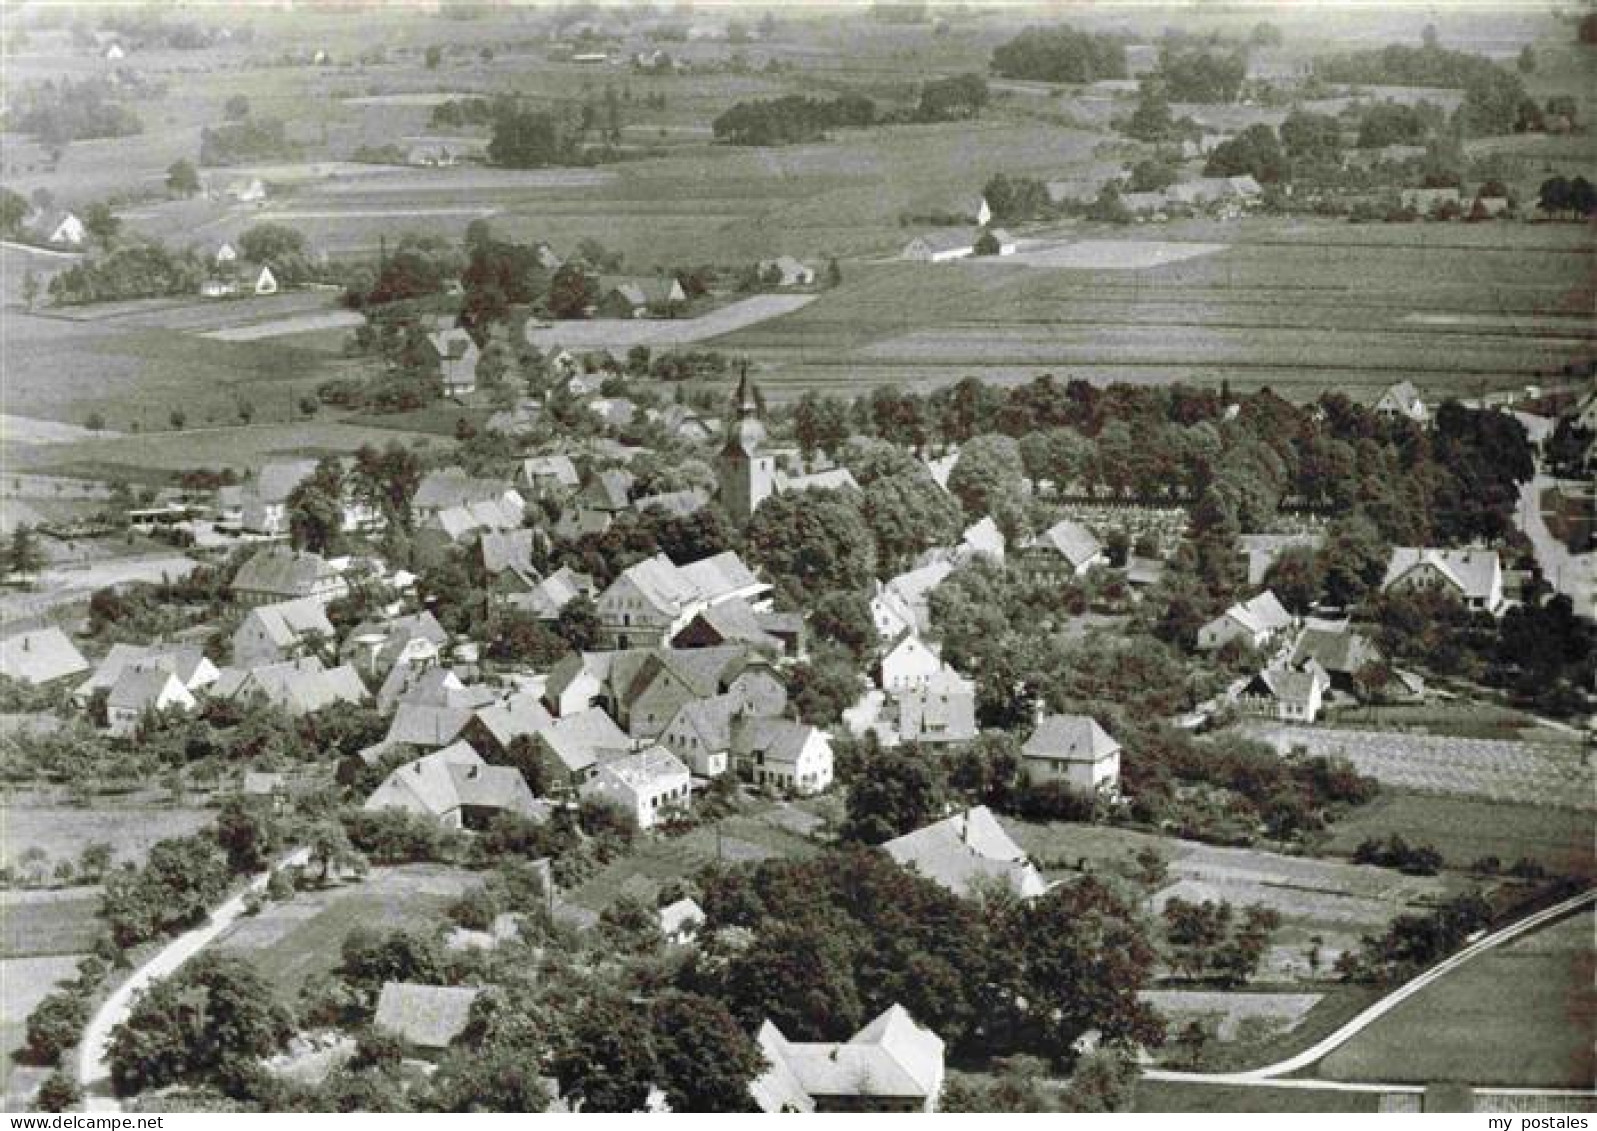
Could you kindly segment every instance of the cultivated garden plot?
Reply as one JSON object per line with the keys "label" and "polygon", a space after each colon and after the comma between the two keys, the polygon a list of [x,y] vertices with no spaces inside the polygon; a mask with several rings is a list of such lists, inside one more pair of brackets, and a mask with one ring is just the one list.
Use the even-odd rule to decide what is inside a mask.
{"label": "cultivated garden plot", "polygon": [[1283,752],[1302,747],[1312,755],[1347,758],[1358,770],[1388,784],[1425,792],[1452,793],[1590,811],[1597,808],[1593,767],[1589,756],[1579,745],[1420,735],[1398,732],[1335,730],[1249,722],[1240,728],[1244,734],[1264,740]]}

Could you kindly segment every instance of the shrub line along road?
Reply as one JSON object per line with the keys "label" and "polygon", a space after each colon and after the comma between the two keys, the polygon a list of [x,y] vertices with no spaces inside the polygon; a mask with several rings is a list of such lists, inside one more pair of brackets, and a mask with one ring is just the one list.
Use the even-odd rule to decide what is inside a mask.
{"label": "shrub line along road", "polygon": [[248,896],[263,891],[275,869],[306,865],[310,855],[309,848],[299,848],[280,859],[273,868],[256,875],[243,889],[212,911],[205,923],[177,937],[137,969],[104,1001],[85,1027],[79,1050],[79,1078],[84,1094],[84,1108],[88,1113],[120,1111],[120,1104],[112,1090],[108,1057],[111,1032],[126,1019],[140,993],[174,973],[244,915]]}
{"label": "shrub line along road", "polygon": [[[1241,1072],[1204,1073],[1145,1068],[1143,1078],[1159,1081],[1219,1085],[1298,1088],[1323,1090],[1401,1092],[1424,1092],[1423,1086],[1373,1083],[1354,1083],[1308,1079],[1281,1079],[1323,1059],[1395,1008],[1476,957],[1516,939],[1597,900],[1597,887],[1492,932],[1385,996],[1310,1048],[1276,1063]],[[1549,1089],[1492,1089],[1510,1094],[1543,1095],[1584,1095],[1593,1093],[1577,1090]]]}

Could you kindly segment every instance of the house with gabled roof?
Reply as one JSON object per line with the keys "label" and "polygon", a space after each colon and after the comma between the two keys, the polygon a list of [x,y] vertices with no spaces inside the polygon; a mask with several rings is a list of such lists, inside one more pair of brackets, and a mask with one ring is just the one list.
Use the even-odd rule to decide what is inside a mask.
{"label": "house with gabled roof", "polygon": [[480,503],[493,503],[514,511],[519,515],[525,508],[525,500],[507,479],[470,476],[463,468],[456,466],[429,472],[421,480],[412,498],[411,506],[414,514],[423,517],[450,508],[467,508]]}
{"label": "house with gabled roof", "polygon": [[445,703],[453,696],[467,692],[466,686],[454,672],[445,667],[433,665],[415,665],[401,661],[391,669],[379,688],[377,696],[377,709],[380,714],[391,715],[401,703]]}
{"label": "house with gabled roof", "polygon": [[1024,540],[1013,558],[1030,584],[1056,584],[1082,576],[1089,570],[1106,562],[1103,546],[1092,532],[1081,524],[1064,518],[1045,531]]}
{"label": "house with gabled roof", "polygon": [[976,685],[945,664],[927,680],[894,692],[892,700],[896,714],[895,728],[903,741],[931,745],[947,745],[973,741],[979,733],[976,717]]}
{"label": "house with gabled roof", "polygon": [[563,789],[576,789],[593,777],[602,761],[632,752],[633,740],[601,708],[589,708],[555,718],[553,724],[538,731],[534,737],[534,747],[548,780],[559,783]]}
{"label": "house with gabled roof", "polygon": [[680,282],[673,277],[647,277],[601,276],[598,285],[599,298],[595,310],[595,316],[603,318],[640,318],[655,314],[668,313],[686,304],[687,296]]}
{"label": "house with gabled roof", "polygon": [[468,332],[458,326],[435,331],[427,335],[427,341],[438,364],[440,378],[446,396],[459,396],[474,392],[477,382],[477,369],[481,355],[479,347]]}
{"label": "house with gabled roof", "polygon": [[1324,696],[1329,687],[1329,680],[1324,672],[1312,665],[1303,670],[1296,670],[1286,667],[1269,667],[1256,674],[1239,692],[1236,701],[1238,708],[1247,713],[1263,715],[1290,722],[1313,723],[1320,712]]}
{"label": "house with gabled roof", "polygon": [[1373,641],[1345,624],[1338,626],[1311,624],[1297,638],[1287,666],[1298,671],[1316,670],[1324,674],[1330,691],[1361,698],[1371,690],[1361,685],[1360,672],[1385,671],[1389,673],[1386,685],[1377,692],[1383,698],[1402,700],[1424,696],[1424,680],[1416,674],[1388,667],[1384,655]]}
{"label": "house with gabled roof", "polygon": [[742,697],[733,693],[724,693],[706,698],[695,698],[684,704],[658,736],[658,742],[677,756],[687,765],[694,776],[705,779],[719,777],[730,769],[733,723],[747,707]]}
{"label": "house with gabled roof", "polygon": [[981,234],[980,228],[957,227],[931,230],[913,237],[905,246],[900,254],[902,260],[917,262],[940,263],[973,256],[976,243]]}
{"label": "house with gabled roof", "polygon": [[503,812],[531,818],[547,817],[548,809],[537,801],[519,770],[506,766],[490,766],[468,743],[461,741],[395,768],[365,801],[363,808],[368,811],[397,809],[429,818],[448,828],[481,829]]}
{"label": "house with gabled roof", "polygon": [[58,211],[39,216],[32,228],[44,242],[51,245],[76,248],[82,246],[87,240],[88,233],[86,227],[81,219],[69,211]]}
{"label": "house with gabled roof", "polygon": [[768,656],[797,656],[803,654],[805,643],[805,628],[802,614],[761,611],[739,597],[713,604],[697,613],[670,641],[672,647],[682,649],[739,645],[752,648]]}
{"label": "house with gabled roof", "polygon": [[661,931],[669,943],[680,945],[691,944],[706,920],[705,912],[696,901],[689,897],[684,897],[659,909],[658,915]]}
{"label": "house with gabled roof", "polygon": [[232,636],[233,666],[248,669],[311,655],[323,648],[331,648],[336,641],[336,630],[328,618],[324,602],[313,596],[259,605],[248,612]]}
{"label": "house with gabled roof", "polygon": [[1080,793],[1093,793],[1105,787],[1114,787],[1119,780],[1121,747],[1092,717],[1083,715],[1055,715],[1043,716],[1021,750],[1021,768],[1028,780],[1034,784],[1063,780]]}
{"label": "house with gabled roof", "polygon": [[449,643],[449,636],[430,611],[424,611],[382,620],[366,620],[347,633],[339,655],[373,677],[384,676],[398,663],[426,666],[438,662],[442,649]]}
{"label": "house with gabled roof", "polygon": [[16,633],[0,639],[0,675],[32,685],[39,686],[89,671],[90,665],[60,627],[50,627]]}
{"label": "house with gabled roof", "polygon": [[1423,547],[1394,547],[1381,588],[1381,592],[1419,592],[1436,591],[1451,592],[1469,609],[1499,615],[1505,608],[1501,562],[1497,551],[1480,549],[1450,549]]}
{"label": "house with gabled roof", "polygon": [[263,549],[244,562],[231,583],[230,590],[236,599],[245,604],[260,605],[309,598],[324,604],[348,594],[349,586],[341,570],[331,562],[317,554],[277,546]]}
{"label": "house with gabled roof", "polygon": [[532,740],[540,732],[554,725],[555,719],[544,707],[538,694],[533,691],[521,691],[492,701],[478,708],[460,732],[477,750],[496,762],[503,761],[509,757],[512,745],[519,739]]}
{"label": "house with gabled roof", "polygon": [[1383,390],[1373,405],[1373,412],[1384,417],[1400,417],[1422,425],[1429,422],[1430,411],[1413,382],[1405,380],[1389,386]]}
{"label": "house with gabled roof", "polygon": [[159,667],[132,667],[124,670],[108,693],[106,708],[108,725],[111,735],[118,737],[132,737],[146,717],[170,712],[187,713],[197,709],[197,700],[172,671]]}
{"label": "house with gabled roof", "polygon": [[296,718],[339,705],[364,705],[371,697],[354,669],[347,664],[327,670],[317,657],[306,657],[262,666],[245,671],[234,668],[223,669],[212,691],[213,697],[238,701],[261,700]]}
{"label": "house with gabled roof", "polygon": [[736,553],[730,551],[678,567],[663,552],[627,568],[599,597],[597,603],[604,639],[616,648],[660,644],[670,639],[702,610],[722,601],[738,598],[759,605],[770,588],[746,567]]}
{"label": "house with gabled roof", "polygon": [[762,1112],[873,1112],[930,1113],[935,1111],[942,1092],[945,1073],[944,1044],[933,1032],[917,1024],[903,1007],[895,1004],[843,1043],[789,1041],[772,1021],[763,1022],[756,1039],[766,1061],[766,1070],[750,1084],[750,1094]]}
{"label": "house with gabled roof", "polygon": [[189,692],[196,692],[213,684],[219,676],[219,671],[199,645],[162,644],[142,645],[119,643],[113,645],[87,680],[74,691],[73,700],[80,705],[88,704],[96,694],[108,694],[124,671],[135,668],[159,668],[172,672]]}
{"label": "house with gabled roof", "polygon": [[607,800],[634,816],[640,829],[646,830],[688,808],[691,800],[691,776],[686,765],[666,748],[656,745],[639,752],[612,758],[599,763],[594,773],[581,787],[582,796]]}
{"label": "house with gabled roof", "polygon": [[880,846],[897,863],[961,897],[968,898],[979,895],[986,885],[1001,886],[1023,900],[1040,896],[1048,887],[1039,871],[986,806],[976,806],[886,842]]}
{"label": "house with gabled roof", "polygon": [[822,792],[831,785],[834,777],[834,756],[829,736],[819,728],[785,718],[766,716],[744,717],[734,720],[732,736],[733,763],[740,776],[757,787],[771,792],[807,796]]}
{"label": "house with gabled roof", "polygon": [[592,577],[563,566],[544,578],[524,593],[513,593],[506,599],[508,604],[546,622],[555,621],[567,604],[580,597],[592,600],[596,597],[597,589]]}
{"label": "house with gabled roof", "polygon": [[476,987],[430,985],[405,982],[386,982],[380,991],[372,1021],[375,1030],[399,1039],[412,1054],[431,1058],[448,1048],[465,1030],[470,1020],[471,1010],[481,991]]}
{"label": "house with gabled roof", "polygon": [[[929,604],[931,593],[956,569],[953,562],[941,557],[899,574],[880,585],[871,603],[872,614],[880,635],[885,625],[895,623],[908,618],[907,628],[917,633],[927,633],[931,629]],[[894,632],[885,635],[898,635]]]}
{"label": "house with gabled roof", "polygon": [[553,490],[575,491],[581,484],[580,477],[574,464],[569,456],[564,454],[552,454],[525,458],[521,463],[518,477],[520,482],[535,494],[546,494]]}
{"label": "house with gabled roof", "polygon": [[878,683],[881,688],[891,694],[929,683],[944,667],[937,648],[912,632],[906,634],[884,654],[878,665]]}
{"label": "house with gabled roof", "polygon": [[1293,618],[1269,589],[1245,601],[1233,604],[1220,616],[1200,627],[1197,636],[1197,646],[1200,651],[1213,651],[1233,642],[1239,642],[1253,648],[1263,647],[1293,625]]}

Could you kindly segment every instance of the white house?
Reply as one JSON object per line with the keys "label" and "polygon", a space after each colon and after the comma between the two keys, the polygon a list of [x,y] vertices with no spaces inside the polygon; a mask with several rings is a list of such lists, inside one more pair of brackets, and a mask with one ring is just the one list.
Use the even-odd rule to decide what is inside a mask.
{"label": "white house", "polygon": [[881,659],[879,666],[879,684],[884,691],[892,693],[926,685],[941,671],[943,664],[936,649],[911,633],[902,639]]}
{"label": "white house", "polygon": [[1329,688],[1329,678],[1317,665],[1311,665],[1305,670],[1293,670],[1289,668],[1268,668],[1255,675],[1239,694],[1237,701],[1239,708],[1249,713],[1260,714],[1291,722],[1313,723],[1319,714],[1325,693]]}
{"label": "white house", "polygon": [[1269,589],[1246,601],[1234,604],[1221,615],[1199,628],[1197,641],[1198,649],[1205,651],[1216,650],[1237,639],[1252,647],[1262,647],[1292,624],[1292,617]]}
{"label": "white house", "polygon": [[164,667],[152,666],[126,669],[112,688],[107,699],[107,715],[110,732],[116,737],[130,737],[136,732],[141,721],[147,714],[174,711],[190,712],[196,708],[197,700],[172,671]]}
{"label": "white house", "polygon": [[1043,717],[1021,751],[1021,766],[1027,778],[1035,784],[1062,779],[1078,792],[1093,793],[1106,786],[1113,787],[1118,783],[1121,747],[1092,717],[1080,715],[1052,715]]}
{"label": "white house", "polygon": [[649,829],[675,812],[686,810],[690,804],[691,776],[687,766],[667,749],[657,745],[642,751],[601,762],[594,776],[581,785],[581,796],[605,798],[635,816],[640,829]]}
{"label": "white house", "polygon": [[71,212],[64,212],[48,218],[42,228],[47,243],[75,247],[81,247],[87,239],[87,231],[83,221]]}
{"label": "white house", "polygon": [[756,786],[772,791],[808,796],[822,792],[831,785],[834,776],[833,751],[828,736],[820,728],[780,718],[757,718],[738,721],[733,731],[733,751],[740,773]]}
{"label": "white house", "polygon": [[750,1093],[761,1112],[859,1112],[934,1113],[943,1089],[945,1073],[944,1043],[935,1033],[917,1024],[904,1007],[894,1004],[846,1042],[791,1042],[767,1019],[756,1036],[766,1064],[765,1071],[750,1084]]}
{"label": "white house", "polygon": [[1429,421],[1429,410],[1412,381],[1404,380],[1386,388],[1374,404],[1373,411],[1384,417],[1401,417],[1423,425]]}
{"label": "white house", "polygon": [[1411,547],[1394,547],[1381,588],[1383,592],[1452,591],[1468,609],[1499,615],[1503,610],[1505,602],[1500,558],[1496,551],[1476,549],[1446,549]]}

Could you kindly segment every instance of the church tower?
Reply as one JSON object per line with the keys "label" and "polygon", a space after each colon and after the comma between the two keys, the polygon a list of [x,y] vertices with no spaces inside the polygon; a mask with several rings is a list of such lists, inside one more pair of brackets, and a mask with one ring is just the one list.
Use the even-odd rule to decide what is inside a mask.
{"label": "church tower", "polygon": [[759,406],[745,363],[742,368],[731,415],[728,420],[725,441],[715,463],[722,506],[738,524],[746,524],[759,505],[775,491],[775,461],[773,456],[760,452],[767,433],[759,418]]}

